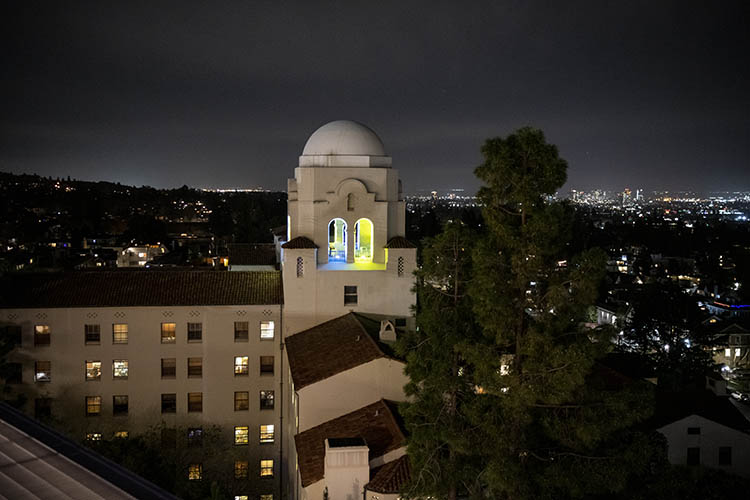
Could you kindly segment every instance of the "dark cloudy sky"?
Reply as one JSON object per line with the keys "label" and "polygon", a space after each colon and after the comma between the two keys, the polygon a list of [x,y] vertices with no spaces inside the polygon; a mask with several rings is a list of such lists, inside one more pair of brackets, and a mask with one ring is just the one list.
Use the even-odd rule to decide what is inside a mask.
{"label": "dark cloudy sky", "polygon": [[353,119],[367,124],[380,134],[404,181],[405,190],[477,186],[472,170],[480,162],[479,147],[486,137],[504,135],[523,125],[540,126],[569,162],[569,187],[726,190],[750,187],[750,1],[528,1],[318,1],[36,2],[25,0],[2,6],[2,105],[0,113],[0,170],[158,186],[241,187],[257,185],[283,190],[308,136],[319,126],[333,119]]}

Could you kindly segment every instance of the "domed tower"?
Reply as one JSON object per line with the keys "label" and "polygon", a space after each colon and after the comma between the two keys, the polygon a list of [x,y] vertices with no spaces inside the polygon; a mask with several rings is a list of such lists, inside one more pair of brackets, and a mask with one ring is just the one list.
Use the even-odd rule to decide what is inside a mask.
{"label": "domed tower", "polygon": [[391,168],[392,161],[378,135],[365,125],[353,121],[339,120],[324,125],[312,134],[305,145],[293,178],[288,180],[288,240],[282,247],[285,306],[289,318],[284,329],[288,335],[351,311],[403,318],[411,315],[410,307],[415,301],[412,291],[412,272],[416,264],[416,250],[405,238],[405,205],[402,199],[398,172]]}

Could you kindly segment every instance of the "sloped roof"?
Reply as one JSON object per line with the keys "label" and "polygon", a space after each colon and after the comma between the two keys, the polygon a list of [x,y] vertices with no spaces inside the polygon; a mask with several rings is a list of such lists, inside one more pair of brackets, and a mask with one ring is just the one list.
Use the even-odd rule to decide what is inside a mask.
{"label": "sloped roof", "polygon": [[290,249],[299,249],[320,248],[312,240],[304,236],[298,236],[283,244],[281,248]]}
{"label": "sloped roof", "polygon": [[283,296],[280,271],[251,272],[136,270],[115,271],[87,271],[29,274],[24,273],[10,274],[0,278],[0,307],[5,308],[116,307],[226,305],[251,305],[282,304]]}
{"label": "sloped roof", "polygon": [[395,236],[390,239],[387,243],[384,248],[416,248],[416,246],[412,243],[402,236]]}
{"label": "sloped roof", "polygon": [[750,423],[732,403],[729,397],[717,396],[709,391],[704,391],[694,394],[682,394],[671,396],[663,395],[657,398],[656,410],[653,420],[653,428],[659,428],[673,423],[691,415],[697,415],[730,428],[746,433],[750,433]]}
{"label": "sloped roof", "polygon": [[404,455],[399,458],[385,464],[375,471],[374,475],[371,480],[365,487],[366,490],[373,492],[385,494],[391,494],[400,493],[403,487],[409,480],[411,476],[411,470],[408,455]]}
{"label": "sloped roof", "polygon": [[405,445],[405,436],[394,414],[396,403],[381,400],[374,403],[332,420],[326,422],[296,435],[295,440],[301,478],[303,488],[324,478],[325,466],[325,440],[332,438],[360,438],[364,440],[369,449],[369,461]]}
{"label": "sloped roof", "polygon": [[228,245],[228,259],[230,265],[259,265],[274,266],[277,264],[276,249],[273,243],[262,243],[258,244],[232,244]]}
{"label": "sloped roof", "polygon": [[354,313],[350,313],[328,321],[304,331],[288,337],[285,341],[294,386],[299,389],[347,370],[381,357],[386,357],[385,346],[381,347],[374,339],[378,335],[379,323]]}

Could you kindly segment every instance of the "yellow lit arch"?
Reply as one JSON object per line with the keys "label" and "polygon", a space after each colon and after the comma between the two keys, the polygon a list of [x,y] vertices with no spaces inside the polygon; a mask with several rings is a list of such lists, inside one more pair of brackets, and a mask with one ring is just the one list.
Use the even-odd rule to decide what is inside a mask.
{"label": "yellow lit arch", "polygon": [[369,219],[361,218],[355,224],[355,262],[368,263],[373,261],[373,223]]}

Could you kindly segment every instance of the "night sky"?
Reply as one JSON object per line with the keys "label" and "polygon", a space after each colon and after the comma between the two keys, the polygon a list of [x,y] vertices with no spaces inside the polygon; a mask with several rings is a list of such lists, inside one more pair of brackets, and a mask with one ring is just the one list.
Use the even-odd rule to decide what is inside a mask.
{"label": "night sky", "polygon": [[750,1],[624,1],[558,2],[514,1],[282,2],[194,2],[182,0],[177,2],[16,2],[2,7],[2,113],[0,117],[0,170],[163,187],[262,187],[284,190],[309,135],[319,126],[334,119],[354,119],[370,126],[380,135],[404,182],[404,190],[463,188],[472,191],[479,185],[473,175],[483,140],[529,124],[543,129],[570,164],[568,188],[593,189],[750,190]]}

